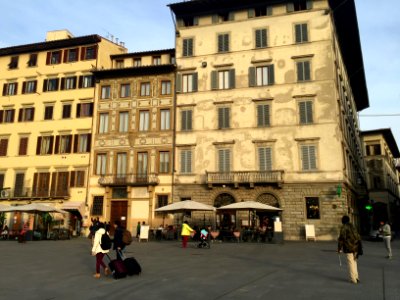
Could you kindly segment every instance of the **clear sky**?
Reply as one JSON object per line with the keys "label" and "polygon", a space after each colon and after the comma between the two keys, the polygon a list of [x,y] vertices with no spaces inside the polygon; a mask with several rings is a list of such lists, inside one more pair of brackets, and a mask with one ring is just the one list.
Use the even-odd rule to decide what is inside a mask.
{"label": "clear sky", "polygon": [[[52,30],[67,29],[76,36],[98,34],[107,38],[113,37],[123,42],[130,52],[174,48],[174,33],[172,17],[169,8],[165,5],[181,0],[28,0],[0,0],[0,48],[44,41],[46,32]],[[360,112],[360,120],[361,130],[369,130],[383,128],[391,128],[400,149],[400,19],[399,15],[400,7],[400,0],[355,0],[356,4],[362,47],[369,97],[370,107]]]}

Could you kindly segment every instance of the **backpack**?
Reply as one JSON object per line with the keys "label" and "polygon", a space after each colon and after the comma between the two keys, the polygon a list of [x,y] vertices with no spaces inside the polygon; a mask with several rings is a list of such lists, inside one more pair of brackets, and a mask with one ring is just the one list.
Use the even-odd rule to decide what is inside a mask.
{"label": "backpack", "polygon": [[124,230],[122,238],[123,243],[126,245],[130,245],[132,241],[132,236],[130,231],[126,230]]}
{"label": "backpack", "polygon": [[104,233],[101,238],[101,240],[100,245],[103,250],[110,250],[112,245],[112,243],[111,239],[107,233]]}

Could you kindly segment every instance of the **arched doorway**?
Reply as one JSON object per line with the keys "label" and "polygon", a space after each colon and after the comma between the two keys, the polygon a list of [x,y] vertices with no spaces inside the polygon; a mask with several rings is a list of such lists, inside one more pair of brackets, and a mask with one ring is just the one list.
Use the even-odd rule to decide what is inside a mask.
{"label": "arched doorway", "polygon": [[[236,216],[234,211],[228,210],[218,210],[216,216],[216,223],[217,229],[228,230],[234,226],[236,222]],[[235,203],[235,200],[233,196],[227,193],[224,193],[220,194],[215,198],[214,205],[217,208],[233,203]]]}
{"label": "arched doorway", "polygon": [[[256,216],[257,220],[256,219],[256,224],[262,228],[263,226],[267,231],[268,233],[272,233],[274,230],[274,221],[281,218],[279,212],[274,212],[266,211],[268,212],[259,211],[261,212],[257,212]],[[279,208],[280,207],[279,202],[275,195],[268,193],[261,193],[256,199],[256,201],[265,204],[275,207]],[[271,235],[269,235],[268,239],[270,239]]]}

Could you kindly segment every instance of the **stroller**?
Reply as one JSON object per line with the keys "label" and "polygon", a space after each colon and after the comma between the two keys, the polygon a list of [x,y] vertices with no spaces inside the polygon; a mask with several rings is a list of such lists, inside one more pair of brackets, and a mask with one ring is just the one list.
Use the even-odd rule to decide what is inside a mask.
{"label": "stroller", "polygon": [[208,236],[209,234],[206,229],[202,229],[200,232],[200,241],[198,245],[196,246],[199,248],[204,248],[208,249],[210,248],[210,244],[208,240]]}

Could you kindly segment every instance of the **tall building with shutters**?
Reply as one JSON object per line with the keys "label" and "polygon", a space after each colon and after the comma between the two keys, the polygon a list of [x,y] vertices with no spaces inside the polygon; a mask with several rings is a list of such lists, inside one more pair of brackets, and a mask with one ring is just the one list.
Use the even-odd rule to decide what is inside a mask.
{"label": "tall building with shutters", "polygon": [[153,227],[157,227],[163,224],[163,215],[155,213],[154,209],[165,205],[172,200],[172,171],[174,115],[175,59],[175,49],[160,50],[111,55],[112,64],[110,68],[94,71],[96,82],[96,106],[94,118],[91,175],[89,186],[90,212],[91,216],[113,222],[118,220],[135,235],[137,222],[149,224]]}
{"label": "tall building with shutters", "polygon": [[[190,199],[219,207],[231,203],[253,200],[281,208],[282,213],[237,213],[230,211],[218,211],[216,223],[222,229],[256,225],[266,219],[282,221],[284,238],[290,240],[304,239],[306,225],[313,225],[318,240],[336,239],[341,217],[346,213],[358,225],[360,204],[367,198],[365,174],[357,113],[369,105],[354,1],[302,0],[193,0],[168,5],[175,16],[177,76],[175,161],[173,201]],[[206,222],[212,222],[212,215],[204,214]],[[203,214],[193,213],[193,217],[203,218]]]}
{"label": "tall building with shutters", "polygon": [[[82,224],[82,218],[86,215],[87,191],[92,134],[93,111],[95,103],[94,92],[95,83],[93,79],[92,68],[109,68],[111,64],[110,55],[127,52],[123,46],[96,35],[76,37],[66,30],[48,32],[44,42],[14,46],[0,49],[0,85],[2,89],[0,100],[0,202],[15,205],[40,202],[53,205],[71,211],[71,225],[73,230],[77,230]],[[15,214],[10,221],[11,228],[22,226],[21,214]]]}

